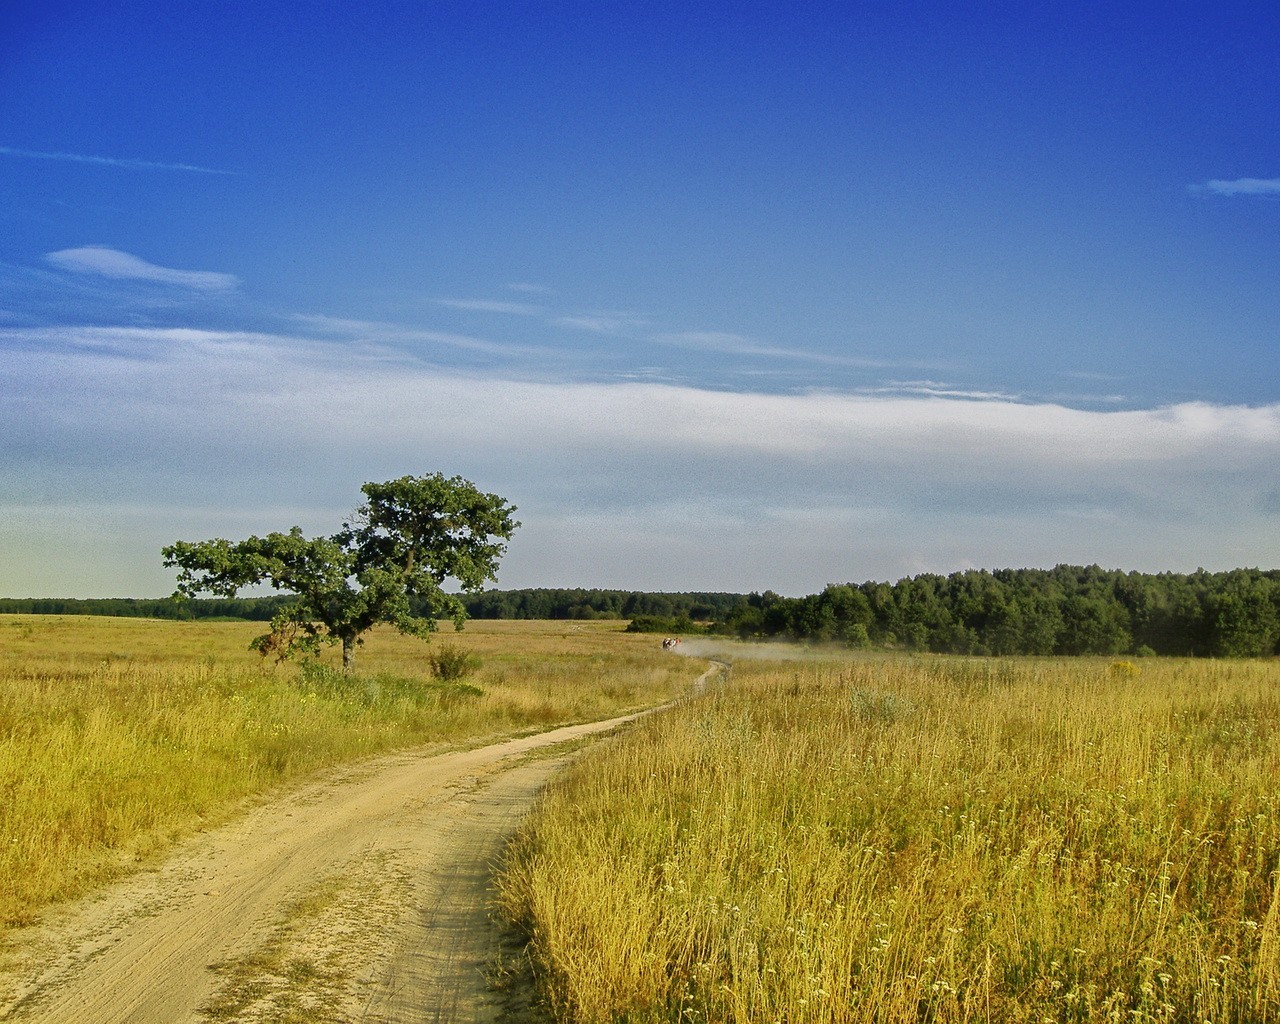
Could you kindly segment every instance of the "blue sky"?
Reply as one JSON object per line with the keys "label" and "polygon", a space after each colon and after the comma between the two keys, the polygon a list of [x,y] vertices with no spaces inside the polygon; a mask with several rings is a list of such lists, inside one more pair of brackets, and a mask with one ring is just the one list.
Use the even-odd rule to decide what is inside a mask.
{"label": "blue sky", "polygon": [[513,500],[523,523],[502,566],[499,585],[812,592],[831,582],[963,569],[1081,562],[1152,571],[1280,564],[1280,397],[1277,386],[1280,154],[1275,5],[843,4],[67,3],[14,0],[0,8],[0,596],[151,596],[173,589],[158,552],[166,542],[288,528],[329,533],[358,501],[361,482],[436,471],[462,475]]}

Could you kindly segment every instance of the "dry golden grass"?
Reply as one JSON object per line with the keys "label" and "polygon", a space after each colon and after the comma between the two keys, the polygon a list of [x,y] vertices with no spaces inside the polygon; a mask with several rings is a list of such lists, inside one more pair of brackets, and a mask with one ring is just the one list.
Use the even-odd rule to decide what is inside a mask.
{"label": "dry golden grass", "polygon": [[1280,675],[1275,662],[825,658],[813,661],[736,661],[728,685],[646,721],[618,742],[588,752],[551,790],[538,817],[512,850],[503,883],[504,905],[532,936],[531,950],[559,1018],[577,1021],[851,1022],[962,1021],[1264,1022],[1280,1020]]}
{"label": "dry golden grass", "polygon": [[[430,646],[387,630],[375,632],[358,657],[356,679],[341,678],[333,651],[320,671],[265,662],[246,646],[262,625],[51,616],[0,616],[0,930],[29,922],[52,900],[74,896],[118,874],[196,828],[223,817],[244,797],[335,763],[414,744],[465,745],[572,722],[594,720],[659,703],[686,689],[699,666],[663,655],[652,638],[624,634],[619,623],[472,623],[457,635],[447,623]],[[445,643],[478,655],[481,668],[459,684],[444,684],[430,677],[426,657]]]}

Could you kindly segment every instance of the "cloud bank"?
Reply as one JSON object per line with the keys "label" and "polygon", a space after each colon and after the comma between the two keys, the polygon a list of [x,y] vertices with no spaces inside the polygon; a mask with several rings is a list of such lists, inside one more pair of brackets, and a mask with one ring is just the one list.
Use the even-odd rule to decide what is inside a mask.
{"label": "cloud bank", "polygon": [[9,441],[0,453],[0,530],[27,530],[22,544],[39,564],[0,569],[0,594],[40,592],[39,572],[56,579],[67,538],[49,524],[73,520],[99,551],[118,559],[97,589],[105,593],[164,593],[173,583],[158,566],[158,548],[171,540],[301,526],[327,532],[355,503],[361,482],[438,470],[461,474],[517,503],[522,522],[501,575],[503,586],[564,585],[810,592],[833,580],[894,579],[911,572],[1082,561],[1149,570],[1280,564],[1280,531],[1273,484],[1280,470],[1280,408],[1189,403],[1146,410],[1090,411],[998,399],[900,395],[732,393],[653,383],[567,383],[499,379],[443,370],[402,350],[281,335],[125,328],[0,329],[8,364],[0,383],[0,429]]}
{"label": "cloud bank", "polygon": [[236,288],[240,281],[233,275],[219,272],[177,270],[152,264],[126,252],[103,246],[88,246],[57,251],[45,255],[46,262],[64,270],[122,280],[140,280],[205,292],[225,292]]}

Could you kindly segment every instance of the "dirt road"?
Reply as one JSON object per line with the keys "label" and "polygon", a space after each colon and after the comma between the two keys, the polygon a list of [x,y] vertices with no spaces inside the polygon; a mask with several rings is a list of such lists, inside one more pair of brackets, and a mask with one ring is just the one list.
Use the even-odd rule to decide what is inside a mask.
{"label": "dirt road", "polygon": [[612,729],[638,716],[630,716],[436,756],[399,755],[335,774],[259,807],[231,825],[188,841],[158,869],[114,886],[96,898],[52,914],[23,936],[16,963],[0,979],[0,1021],[86,1024],[301,1020],[391,1022],[495,1020],[503,1001],[483,977],[494,958],[498,933],[488,914],[489,865],[539,789],[567,757],[555,745]]}

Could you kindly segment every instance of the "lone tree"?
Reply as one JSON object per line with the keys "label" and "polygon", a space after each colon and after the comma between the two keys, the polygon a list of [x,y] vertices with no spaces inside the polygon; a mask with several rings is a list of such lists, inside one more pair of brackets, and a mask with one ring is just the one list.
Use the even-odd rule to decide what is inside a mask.
{"label": "lone tree", "polygon": [[366,500],[334,536],[307,539],[299,527],[233,543],[224,539],[176,543],[163,549],[164,565],[179,568],[177,595],[190,598],[202,592],[233,598],[240,588],[266,582],[299,598],[273,619],[271,631],[251,642],[254,649],[283,658],[318,651],[322,643],[342,645],[343,671],[349,671],[362,635],[379,622],[389,622],[406,634],[425,638],[436,629],[436,619],[448,617],[460,628],[467,614],[459,595],[443,591],[445,580],[454,579],[464,592],[474,592],[496,577],[496,566],[518,524],[511,516],[517,510],[500,496],[481,492],[469,480],[437,474],[420,477],[407,476],[383,483],[367,483],[361,488]]}

